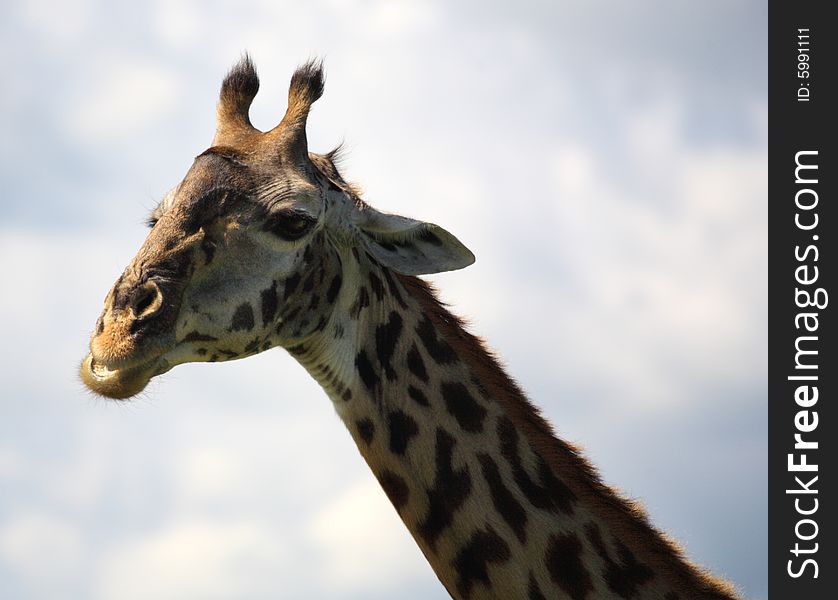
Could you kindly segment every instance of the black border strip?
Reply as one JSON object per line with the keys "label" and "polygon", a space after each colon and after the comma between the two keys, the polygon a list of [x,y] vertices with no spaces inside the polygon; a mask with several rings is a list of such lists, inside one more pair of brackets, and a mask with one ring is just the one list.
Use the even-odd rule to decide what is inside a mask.
{"label": "black border strip", "polygon": [[835,120],[838,104],[834,91],[836,23],[825,15],[830,3],[785,3],[772,5],[769,17],[769,322],[769,587],[772,598],[817,600],[837,597],[834,509],[834,492],[838,485],[832,465],[838,452],[834,444],[837,365],[835,351],[835,297],[835,239],[838,234],[835,146]]}

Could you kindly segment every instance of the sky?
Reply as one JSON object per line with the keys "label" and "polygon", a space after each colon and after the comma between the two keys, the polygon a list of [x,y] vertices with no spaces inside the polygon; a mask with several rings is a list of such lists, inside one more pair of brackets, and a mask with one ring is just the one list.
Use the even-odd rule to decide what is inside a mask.
{"label": "sky", "polygon": [[327,89],[309,117],[309,148],[323,153],[343,140],[349,151],[342,170],[375,208],[439,223],[470,247],[478,261],[466,270],[431,277],[454,312],[466,316],[564,438],[581,445],[609,483],[644,503],[656,524],[682,543],[691,558],[733,581],[748,599],[768,598],[766,569],[767,179],[767,3],[740,0],[670,1],[459,2],[324,0],[319,2],[27,0],[0,4],[0,129],[0,268],[4,281],[0,302],[0,589],[4,599],[405,599],[448,597],[365,465],[322,390],[281,348],[236,363],[179,365],[131,403],[105,402],[86,393],[75,374],[105,294],[146,236],[143,219],[212,139],[218,86],[227,69],[248,50],[263,80],[251,114],[256,127],[271,129],[282,117],[290,73],[308,57],[325,57]]}

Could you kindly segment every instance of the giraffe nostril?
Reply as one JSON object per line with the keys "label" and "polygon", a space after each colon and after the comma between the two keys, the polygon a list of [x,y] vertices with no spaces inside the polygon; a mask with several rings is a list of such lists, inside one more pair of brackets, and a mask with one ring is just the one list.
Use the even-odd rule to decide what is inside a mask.
{"label": "giraffe nostril", "polygon": [[142,285],[137,291],[132,306],[132,310],[135,318],[139,320],[149,318],[155,315],[159,312],[163,305],[162,294],[158,286],[153,280],[149,280]]}
{"label": "giraffe nostril", "polygon": [[150,291],[146,291],[143,295],[138,301],[135,307],[135,312],[138,314],[142,314],[152,303],[154,299],[154,293]]}

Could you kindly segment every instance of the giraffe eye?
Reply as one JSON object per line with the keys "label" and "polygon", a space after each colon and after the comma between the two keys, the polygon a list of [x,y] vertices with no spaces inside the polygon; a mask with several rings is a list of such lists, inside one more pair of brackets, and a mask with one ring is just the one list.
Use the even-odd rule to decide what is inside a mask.
{"label": "giraffe eye", "polygon": [[268,231],[287,241],[293,241],[301,238],[311,229],[316,222],[316,219],[305,213],[294,211],[280,211],[268,217],[263,226],[263,230]]}

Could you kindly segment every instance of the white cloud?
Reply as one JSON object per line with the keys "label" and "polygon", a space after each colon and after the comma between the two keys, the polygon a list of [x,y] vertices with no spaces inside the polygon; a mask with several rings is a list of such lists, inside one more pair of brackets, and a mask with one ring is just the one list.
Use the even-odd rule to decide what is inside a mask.
{"label": "white cloud", "polygon": [[552,168],[547,172],[554,177],[554,184],[559,188],[562,198],[567,198],[567,201],[571,201],[588,191],[594,183],[594,178],[599,169],[595,163],[595,159],[590,149],[578,144],[564,144],[555,150]]}
{"label": "white cloud", "polygon": [[681,136],[680,127],[683,123],[683,112],[684,102],[671,96],[664,98],[657,98],[635,109],[633,113],[624,113],[620,122],[624,127],[624,137],[619,144],[629,151],[632,158],[632,166],[644,167],[648,171],[637,175],[652,177],[659,175],[662,170],[669,167],[683,155],[684,140]]}
{"label": "white cloud", "polygon": [[20,577],[31,590],[40,597],[60,597],[69,584],[80,577],[80,568],[88,555],[89,548],[85,544],[83,534],[76,524],[47,513],[28,509],[17,511],[0,524],[0,562]]}
{"label": "white cloud", "polygon": [[89,0],[70,0],[63,2],[57,2],[53,0],[29,0],[16,5],[20,10],[22,20],[28,24],[51,45],[57,45],[77,42],[83,35],[89,31],[93,21],[93,2]]}
{"label": "white cloud", "polygon": [[0,447],[0,479],[7,480],[7,481],[18,474],[22,471],[22,461],[18,453],[8,448]]}
{"label": "white cloud", "polygon": [[177,485],[190,494],[200,497],[219,497],[241,486],[247,474],[244,470],[246,466],[237,461],[240,455],[225,448],[218,447],[210,448],[184,448],[175,458],[177,465]]}
{"label": "white cloud", "polygon": [[276,592],[276,583],[269,575],[273,565],[282,563],[290,553],[280,536],[268,530],[259,521],[237,520],[228,522],[210,521],[192,521],[184,519],[166,528],[133,539],[105,553],[97,595],[104,600],[115,598],[126,600],[154,598],[158,600],[176,599],[181,600],[191,599],[252,598],[263,597]]}
{"label": "white cloud", "polygon": [[324,585],[332,592],[343,589],[366,591],[408,587],[411,580],[432,576],[424,558],[384,493],[372,477],[365,477],[346,487],[311,519],[305,533],[313,539],[322,554],[319,559],[330,567],[322,573]]}
{"label": "white cloud", "polygon": [[78,89],[62,124],[70,135],[78,140],[90,143],[113,143],[119,140],[127,141],[129,137],[148,128],[151,124],[159,122],[174,111],[182,92],[180,81],[174,72],[159,62],[150,62],[140,58],[113,56],[95,62],[96,66],[91,69],[95,75],[84,87]]}
{"label": "white cloud", "polygon": [[437,7],[430,3],[417,0],[399,0],[394,2],[386,1],[380,1],[371,3],[368,15],[361,16],[360,22],[368,31],[388,36],[400,36],[413,33],[426,28],[433,24],[436,19]]}
{"label": "white cloud", "polygon": [[555,193],[554,215],[559,255],[573,258],[574,296],[563,292],[564,282],[549,286],[539,295],[559,298],[558,323],[551,330],[580,352],[567,352],[567,359],[580,362],[573,371],[584,381],[610,381],[611,394],[633,407],[674,408],[704,401],[693,385],[700,379],[731,383],[765,369],[763,328],[765,315],[766,173],[763,149],[722,146],[695,148],[684,137],[684,116],[676,107],[685,103],[672,100],[622,117],[624,136],[614,135],[613,146],[627,149],[632,164],[608,166],[589,145],[571,140],[557,150],[550,165]]}
{"label": "white cloud", "polygon": [[202,32],[206,32],[209,25],[207,12],[209,8],[196,0],[167,0],[153,3],[153,22],[157,33],[163,41],[176,48],[188,47],[200,41]]}

